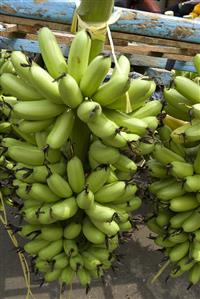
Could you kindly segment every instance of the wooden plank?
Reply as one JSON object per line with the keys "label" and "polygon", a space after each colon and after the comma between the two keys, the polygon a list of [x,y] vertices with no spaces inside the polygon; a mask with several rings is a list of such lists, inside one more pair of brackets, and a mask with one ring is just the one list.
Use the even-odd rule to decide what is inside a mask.
{"label": "wooden plank", "polygon": [[[141,11],[124,9],[120,9],[121,13],[121,17],[116,23],[111,25],[111,30],[116,31],[153,37],[159,37],[167,39],[177,40],[195,43],[200,43],[200,21],[192,20],[168,16]],[[19,1],[13,0],[1,0],[0,13],[8,15],[16,16],[60,23],[67,24],[65,23],[71,24],[75,8],[75,2],[72,0],[28,0],[30,1],[23,0]],[[100,0],[104,2],[108,0]],[[118,10],[120,8],[114,8]]]}
{"label": "wooden plank", "polygon": [[0,22],[0,35],[5,37],[9,36],[14,32],[17,30],[17,25],[15,24],[9,24],[3,23],[1,24]]}
{"label": "wooden plank", "polygon": [[[12,38],[14,39],[4,37],[0,37],[0,48],[2,48],[12,50],[22,50],[29,52],[38,53],[40,52],[38,44],[38,42],[33,40]],[[159,68],[164,69],[166,65],[167,60],[166,58],[149,56],[142,55],[136,54],[132,54],[134,55],[127,55],[128,59],[129,58],[132,65],[144,66],[148,67]],[[176,61],[174,68],[175,69],[187,71],[195,71],[194,68],[193,63],[190,61],[184,62],[186,61]],[[67,56],[68,55],[69,47],[65,44],[60,44],[62,50],[65,56]]]}

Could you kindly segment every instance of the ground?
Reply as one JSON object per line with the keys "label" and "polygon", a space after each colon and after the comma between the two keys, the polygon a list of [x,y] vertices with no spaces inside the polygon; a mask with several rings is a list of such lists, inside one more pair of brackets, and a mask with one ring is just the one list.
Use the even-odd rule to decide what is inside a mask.
{"label": "ground", "polygon": [[[158,271],[160,262],[162,258],[161,254],[153,245],[152,241],[147,238],[149,233],[147,229],[141,226],[139,231],[136,230],[132,238],[129,242],[122,245],[119,252],[124,255],[124,257],[115,272],[110,271],[107,278],[108,282],[105,286],[99,281],[92,282],[92,288],[86,297],[85,291],[78,283],[74,283],[73,288],[73,292],[68,291],[61,299],[180,299],[199,299],[199,286],[195,286],[189,291],[186,290],[188,284],[187,277],[182,277],[176,280],[169,280],[166,284],[165,279],[168,273],[167,269],[160,278],[152,285],[150,281],[155,273]],[[0,248],[1,252],[0,261],[0,299],[25,299],[26,290],[20,266],[15,253],[4,229],[0,230]],[[32,279],[33,285],[32,290],[36,299],[59,299],[59,289],[56,284],[50,285],[45,285],[40,289],[36,278]]]}

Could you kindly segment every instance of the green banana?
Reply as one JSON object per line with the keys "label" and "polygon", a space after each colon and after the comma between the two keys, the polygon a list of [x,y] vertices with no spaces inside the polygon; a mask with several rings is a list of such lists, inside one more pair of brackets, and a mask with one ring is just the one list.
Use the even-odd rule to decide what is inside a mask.
{"label": "green banana", "polygon": [[62,251],[63,247],[63,242],[61,238],[60,240],[58,240],[54,241],[49,244],[44,248],[41,249],[38,254],[39,258],[43,259],[46,260],[44,259],[50,260]]}
{"label": "green banana", "polygon": [[171,217],[170,213],[167,211],[168,212],[164,211],[159,211],[156,217],[156,222],[161,228],[169,224],[169,221]]}
{"label": "green banana", "polygon": [[145,106],[144,106],[133,112],[129,114],[131,117],[143,119],[144,118],[152,116],[156,116],[161,112],[162,106],[161,102],[157,100],[153,100],[146,103]]}
{"label": "green banana", "polygon": [[35,133],[39,131],[41,131],[47,128],[53,123],[54,119],[52,118],[49,119],[34,121],[23,120],[18,123],[20,124],[17,124],[18,129],[23,132],[26,133]]}
{"label": "green banana", "polygon": [[84,265],[84,268],[90,271],[91,270],[98,270],[96,271],[100,270],[101,262],[95,257],[87,251],[84,251],[81,253]]}
{"label": "green banana", "polygon": [[67,285],[71,285],[73,281],[75,276],[75,272],[72,270],[70,266],[66,266],[68,267],[65,267],[62,271],[60,276],[59,279],[62,283],[66,283]]}
{"label": "green banana", "polygon": [[85,177],[84,172],[83,165],[81,161],[78,157],[75,156],[69,160],[67,164],[67,171],[68,181],[70,186],[75,193],[79,193],[82,191],[83,191],[85,184]]}
{"label": "green banana", "polygon": [[69,261],[65,253],[63,252],[59,253],[58,255],[54,256],[52,260],[54,269],[63,269],[67,267],[69,263]]}
{"label": "green banana", "polygon": [[52,282],[56,280],[60,277],[61,273],[62,270],[60,269],[55,269],[50,272],[47,272],[44,276],[45,283],[46,282]]}
{"label": "green banana", "polygon": [[178,262],[179,261],[184,257],[185,257],[188,252],[189,248],[189,243],[190,245],[189,241],[187,241],[176,245],[170,250],[169,255],[170,261],[174,262]]}
{"label": "green banana", "polygon": [[148,128],[154,131],[156,130],[159,124],[159,121],[157,117],[155,116],[150,116],[148,117],[147,117],[141,119],[146,123]]}
{"label": "green banana", "polygon": [[136,172],[137,168],[137,166],[135,162],[129,158],[122,154],[120,154],[119,158],[113,165],[115,168],[119,170],[124,172],[128,172],[132,174],[134,174]]}
{"label": "green banana", "polygon": [[170,88],[170,89],[165,88],[164,91],[164,97],[166,101],[168,104],[176,109],[177,109],[181,112],[182,110],[183,114],[183,119],[186,112],[187,115],[189,111],[189,107],[193,104],[192,103],[189,99],[185,97],[175,89],[174,88]]}
{"label": "green banana", "polygon": [[38,36],[38,40],[41,53],[43,59],[49,73],[53,78],[57,78],[59,76],[64,72],[67,72],[67,65],[65,59],[54,35],[51,30],[47,27],[42,27],[39,31]]}
{"label": "green banana", "polygon": [[175,212],[184,212],[195,209],[195,208],[199,206],[199,204],[198,200],[197,200],[195,195],[189,193],[182,196],[178,196],[173,198],[170,202],[170,209]]}
{"label": "green banana", "polygon": [[78,237],[81,232],[82,228],[82,225],[80,223],[72,222],[68,224],[66,225],[68,226],[65,226],[63,233],[64,238],[69,239],[74,239]]}
{"label": "green banana", "polygon": [[199,181],[200,177],[200,175],[196,174],[198,175],[188,176],[186,177],[184,183],[184,187],[185,191],[190,192],[196,192],[200,191]]}
{"label": "green banana", "polygon": [[169,168],[170,174],[171,174],[176,177],[182,178],[186,178],[188,176],[192,176],[193,174],[193,165],[189,163],[182,162],[176,161],[174,161],[169,164]]}
{"label": "green banana", "polygon": [[35,240],[30,241],[24,245],[24,250],[28,253],[32,255],[37,255],[42,249],[47,247],[50,243],[49,241],[43,240],[39,240],[35,239]]}
{"label": "green banana", "polygon": [[71,196],[72,196],[73,193],[69,184],[62,176],[55,172],[54,172],[47,178],[47,182],[48,186],[54,194],[61,198],[67,198]]}
{"label": "green banana", "polygon": [[116,163],[120,157],[120,154],[118,150],[112,147],[104,145],[100,140],[96,140],[98,141],[94,141],[90,146],[89,152],[92,158],[96,161],[101,164],[109,164]]}
{"label": "green banana", "polygon": [[159,178],[166,178],[168,176],[168,172],[166,167],[162,164],[156,160],[154,159],[150,159],[147,163],[148,170],[151,176]]}
{"label": "green banana", "polygon": [[108,166],[100,166],[100,167],[90,173],[88,177],[86,179],[86,185],[88,185],[89,189],[94,193],[95,193],[100,189],[101,189],[106,182],[109,176],[109,174],[110,170]]}
{"label": "green banana", "polygon": [[36,200],[37,200],[49,203],[58,201],[61,198],[54,193],[53,193],[47,185],[39,183],[33,183],[31,186],[29,193],[30,196]]}
{"label": "green banana", "polygon": [[188,278],[190,283],[193,285],[197,284],[200,280],[200,263],[196,263],[191,269],[189,273],[189,274]]}
{"label": "green banana", "polygon": [[78,268],[77,274],[77,278],[78,278],[80,283],[82,286],[86,286],[90,284],[91,278],[89,273],[86,269],[82,268],[80,268],[79,270]]}
{"label": "green banana", "polygon": [[75,256],[70,257],[69,262],[70,266],[72,269],[73,270],[76,272],[84,266],[84,264],[82,256],[79,254],[78,254]]}
{"label": "green banana", "polygon": [[84,235],[88,241],[94,244],[100,244],[104,243],[105,239],[105,234],[100,230],[92,223],[88,217],[85,217],[83,221],[83,223],[82,230]]}
{"label": "green banana", "polygon": [[77,195],[76,200],[79,207],[80,208],[86,210],[84,209],[88,209],[93,205],[94,201],[94,196],[93,192],[86,187],[82,192]]}
{"label": "green banana", "polygon": [[65,252],[67,256],[68,257],[72,257],[77,255],[78,253],[78,248],[76,242],[73,240],[64,239],[63,242],[63,247]]}
{"label": "green banana", "polygon": [[116,77],[118,75],[122,73],[123,74],[127,76],[127,78],[130,72],[130,62],[128,58],[124,55],[120,55],[120,56],[117,61],[118,65],[118,68],[116,65],[115,68],[113,70],[111,77],[112,79]]}
{"label": "green banana", "polygon": [[96,102],[88,100],[89,101],[83,101],[85,102],[81,103],[77,110],[77,114],[80,119],[84,122],[87,123],[93,121],[95,121],[97,117],[101,115],[102,111],[101,105]]}
{"label": "green banana", "polygon": [[162,191],[163,188],[167,188],[168,186],[168,189],[170,185],[176,183],[176,182],[175,178],[169,177],[165,178],[164,178],[160,180],[154,182],[149,185],[149,191],[156,194],[160,191]]}
{"label": "green banana", "polygon": [[14,161],[23,163],[31,165],[36,166],[42,165],[44,162],[44,152],[36,147],[32,146],[33,147],[27,147],[27,148],[20,145],[16,146],[13,146],[9,147],[7,153],[11,159],[15,160]]}
{"label": "green banana", "polygon": [[76,35],[71,44],[71,45],[68,57],[68,73],[77,81],[78,85],[80,81],[87,69],[89,61],[89,58],[91,46],[91,39],[87,31],[85,30],[80,30]]}
{"label": "green banana", "polygon": [[[167,201],[171,200],[170,203],[170,207],[173,207],[172,203],[174,199],[175,198],[179,197],[185,194],[185,191],[183,187],[182,183],[175,182],[171,184],[168,186],[164,187],[156,193],[156,197],[160,200],[163,201]],[[172,209],[173,211],[173,208]]]}
{"label": "green banana", "polygon": [[199,76],[200,74],[200,54],[196,54],[193,58],[193,63],[195,67],[196,71],[198,74]]}
{"label": "green banana", "polygon": [[[23,52],[19,51],[12,51],[11,56],[11,60],[14,67],[18,75],[25,81],[29,83],[31,83],[31,80],[30,67],[28,67],[30,64],[29,59]],[[33,62],[32,62],[33,64],[35,63]]]}
{"label": "green banana", "polygon": [[185,162],[184,158],[181,156],[175,153],[164,146],[160,144],[155,144],[153,154],[154,159],[158,160],[158,161],[164,165],[168,165],[167,164],[175,161],[184,162]]}
{"label": "green banana", "polygon": [[85,210],[86,214],[92,219],[96,219],[95,220],[104,222],[107,221],[111,221],[116,214],[117,214],[115,210],[108,207],[102,205],[96,202],[94,202],[94,203],[89,209]]}
{"label": "green banana", "polygon": [[192,213],[192,211],[189,211],[185,212],[181,212],[176,214],[170,218],[170,224],[172,228],[180,228],[186,219],[189,218],[189,217]]}
{"label": "green banana", "polygon": [[63,234],[63,230],[62,226],[61,226],[58,224],[49,224],[51,225],[42,226],[41,229],[41,235],[40,235],[42,239],[46,240],[51,242],[56,241],[62,238]]}
{"label": "green banana", "polygon": [[187,78],[182,76],[176,76],[174,80],[175,89],[181,94],[192,102],[193,104],[200,103],[200,87],[198,84]]}
{"label": "green banana", "polygon": [[101,189],[96,192],[94,196],[95,201],[96,201],[100,203],[108,203],[114,201],[115,201],[121,197],[125,191],[126,186],[125,182],[121,181],[117,181],[109,184],[104,185]]}
{"label": "green banana", "polygon": [[110,237],[114,236],[118,233],[120,229],[118,224],[114,221],[108,222],[102,222],[95,220],[91,218],[92,223],[101,231],[107,236]]}
{"label": "green banana", "polygon": [[182,225],[183,230],[186,232],[194,232],[194,231],[199,229],[200,227],[199,211],[196,211],[196,210],[192,212],[190,216],[186,218]]}
{"label": "green banana", "polygon": [[65,220],[70,218],[75,215],[78,209],[78,207],[76,201],[74,197],[70,197],[62,201],[60,201],[54,204],[51,208],[51,214],[53,218],[53,219],[58,220]]}

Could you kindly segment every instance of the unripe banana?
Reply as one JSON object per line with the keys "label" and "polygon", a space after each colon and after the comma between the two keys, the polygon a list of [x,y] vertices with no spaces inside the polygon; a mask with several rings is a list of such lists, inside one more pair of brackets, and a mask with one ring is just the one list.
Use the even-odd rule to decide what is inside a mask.
{"label": "unripe banana", "polygon": [[110,168],[108,177],[106,181],[106,183],[112,183],[118,181],[119,179],[115,172],[115,171]]}
{"label": "unripe banana", "polygon": [[98,116],[101,115],[102,111],[101,105],[96,102],[92,101],[87,100],[89,101],[83,101],[85,102],[81,103],[77,110],[77,114],[80,119],[84,122],[87,123],[91,121],[95,121]]}
{"label": "unripe banana", "polygon": [[95,201],[99,202],[100,203],[106,203],[110,202],[115,201],[121,197],[125,191],[126,186],[125,182],[121,181],[117,181],[109,184],[104,185],[101,189],[96,192],[94,196]]}
{"label": "unripe banana", "polygon": [[164,237],[159,235],[159,236],[156,237],[155,241],[154,241],[157,246],[164,248],[166,247],[167,248],[171,248],[175,246],[175,244],[169,240],[164,238]]}
{"label": "unripe banana", "polygon": [[55,281],[60,277],[62,269],[56,269],[52,270],[52,271],[45,274],[44,277],[45,282],[51,282]]}
{"label": "unripe banana", "polygon": [[34,240],[37,235],[40,235],[41,229],[41,225],[26,224],[22,226],[20,232],[19,230],[19,235],[25,238],[31,240],[34,236]]}
{"label": "unripe banana", "polygon": [[140,197],[136,196],[133,197],[129,199],[131,200],[127,201],[127,207],[125,209],[126,212],[128,213],[136,210],[140,208],[142,204],[142,201]]}
{"label": "unripe banana", "polygon": [[199,229],[200,227],[199,211],[194,211],[189,217],[188,216],[184,222],[183,221],[182,227],[185,232],[194,232],[194,231]]}
{"label": "unripe banana", "polygon": [[196,174],[200,174],[200,149],[198,149],[194,162],[193,166],[194,164],[194,170]]}
{"label": "unripe banana", "polygon": [[186,178],[187,181],[187,176],[192,176],[193,174],[193,165],[189,163],[180,162],[178,161],[174,161],[169,164],[169,171],[173,176],[181,178]]}
{"label": "unripe banana", "polygon": [[200,260],[200,243],[197,241],[193,241],[191,247],[191,256],[194,260],[199,262]]}
{"label": "unripe banana", "polygon": [[35,89],[29,85],[20,78],[15,76],[15,75],[7,73],[4,73],[0,78],[0,84],[5,93],[15,96],[20,100],[27,101],[37,101],[42,99],[43,98],[42,95],[37,92],[36,89]]}
{"label": "unripe banana", "polygon": [[66,283],[68,285],[72,284],[73,281],[75,276],[75,272],[72,270],[70,266],[68,266],[62,270],[59,280],[63,283]]}
{"label": "unripe banana", "polygon": [[188,278],[191,284],[193,285],[197,284],[200,280],[200,263],[196,263],[192,268],[189,273],[189,277]]}
{"label": "unripe banana", "polygon": [[173,151],[177,154],[183,157],[184,158],[185,158],[187,153],[186,154],[186,150],[184,146],[185,145],[175,143],[175,142],[171,140],[169,145],[169,149]]}
{"label": "unripe banana", "polygon": [[12,146],[8,148],[7,154],[8,154],[10,158],[17,162],[19,162],[31,165],[36,166],[42,165],[44,162],[44,152],[36,147],[32,146],[33,147],[14,146]]}
{"label": "unripe banana", "polygon": [[46,260],[50,260],[55,256],[61,252],[63,248],[63,242],[61,238],[60,240],[58,240],[54,241],[49,244],[44,248],[41,249],[38,254],[39,258]]}
{"label": "unripe banana", "polygon": [[73,240],[63,240],[63,247],[65,252],[68,258],[69,257],[76,256],[78,253],[78,248],[76,242]]}
{"label": "unripe banana", "polygon": [[88,209],[93,205],[94,201],[94,196],[93,192],[86,187],[85,190],[84,189],[81,193],[80,192],[76,198],[77,203],[79,207],[80,208],[86,210],[84,209]]}
{"label": "unripe banana", "polygon": [[78,268],[77,274],[77,278],[78,278],[80,283],[82,286],[86,286],[90,284],[91,278],[89,273],[86,269],[82,268],[80,268],[79,270]]}
{"label": "unripe banana", "polygon": [[137,190],[137,186],[131,183],[132,184],[126,184],[125,189],[123,193],[124,194],[120,194],[122,195],[112,201],[118,204],[126,202],[130,200],[130,198],[132,198],[135,194]]}
{"label": "unripe banana", "polygon": [[0,76],[7,73],[12,74],[16,74],[16,72],[12,63],[10,59],[9,59],[5,61],[4,62],[1,66],[0,64]]}
{"label": "unripe banana", "polygon": [[199,206],[199,204],[198,200],[197,200],[195,195],[191,194],[185,194],[184,196],[174,197],[170,202],[170,209],[175,212],[184,212],[195,209],[195,208]]}
{"label": "unripe banana", "polygon": [[127,140],[120,134],[122,133],[117,133],[115,136],[107,138],[105,138],[102,140],[105,145],[112,146],[118,148],[124,148],[127,144]]}
{"label": "unripe banana", "polygon": [[106,106],[114,102],[117,98],[118,97],[122,95],[126,92],[127,92],[130,86],[130,82],[127,76],[122,74],[118,74],[120,75],[116,75],[113,79],[111,77],[109,81],[100,86],[96,93],[93,95],[93,99],[97,102],[101,104],[102,106]]}
{"label": "unripe banana", "polygon": [[132,230],[132,225],[130,221],[128,219],[127,221],[122,223],[120,222],[119,224],[120,232],[127,232]]}
{"label": "unripe banana", "polygon": [[176,183],[176,182],[175,178],[170,178],[172,177],[168,178],[168,177],[154,182],[149,185],[149,191],[155,194],[160,191],[164,188],[168,187],[172,184]]}
{"label": "unripe banana", "polygon": [[196,262],[195,261],[191,261],[189,257],[190,256],[186,256],[178,262],[179,267],[180,265],[181,270],[185,271],[189,271],[193,266]]}
{"label": "unripe banana", "polygon": [[17,118],[21,118],[27,120],[44,120],[57,116],[63,112],[66,106],[62,105],[57,105],[53,103],[48,100],[41,100],[39,101],[19,102],[14,106],[13,111],[13,115],[17,117]]}
{"label": "unripe banana", "polygon": [[181,112],[177,106],[176,108],[173,106],[168,104],[167,107],[166,105],[164,110],[165,112],[166,113],[171,116],[175,118],[177,118],[181,120],[188,121],[190,121],[190,118],[188,113],[182,111]]}
{"label": "unripe banana", "polygon": [[[31,83],[31,80],[30,67],[27,66],[30,65],[29,59],[23,52],[19,51],[12,51],[11,58],[12,64],[13,64],[15,69],[17,73],[23,80],[28,82]],[[33,63],[34,65],[34,62]]]}
{"label": "unripe banana", "polygon": [[118,233],[120,229],[118,224],[114,221],[108,222],[102,222],[95,220],[91,218],[92,223],[101,231],[107,236],[110,237],[114,236]]}
{"label": "unripe banana", "polygon": [[61,253],[60,253],[52,258],[54,259],[52,260],[54,269],[63,269],[67,267],[69,263],[69,261],[65,253],[63,252]]}
{"label": "unripe banana", "polygon": [[190,175],[192,176],[188,176],[185,178],[184,187],[185,191],[190,192],[196,192],[200,191],[200,184],[199,186],[200,175],[192,175],[194,176]]}
{"label": "unripe banana", "polygon": [[[94,247],[94,245],[90,247],[87,249],[87,253],[88,252],[94,256],[96,258],[102,262],[109,260],[110,256],[109,250],[104,248],[102,248]],[[114,240],[115,238],[116,237],[109,239],[110,240]]]}
{"label": "unripe banana", "polygon": [[173,130],[172,134],[171,132],[171,137],[172,141],[178,144],[185,144],[186,142],[186,138],[185,134],[186,130],[192,126],[191,123],[187,123],[189,124],[186,124],[182,126],[177,128],[178,129]]}
{"label": "unripe banana", "polygon": [[67,171],[68,181],[70,185],[70,186],[75,193],[79,193],[84,189],[85,183],[85,177],[84,172],[83,165],[81,161],[78,157],[75,156],[68,161],[67,166]]}
{"label": "unripe banana", "polygon": [[108,178],[110,170],[109,169],[107,166],[98,168],[92,172],[90,174],[86,179],[86,185],[88,185],[89,189],[94,193],[96,193],[99,189],[103,188],[102,187],[106,182]]}
{"label": "unripe banana", "polygon": [[119,126],[122,127],[126,128],[132,133],[137,134],[141,136],[145,134],[146,133],[147,125],[147,124],[140,119],[134,118],[124,113],[118,111],[110,110],[105,110],[104,112],[106,116],[107,117],[109,118]]}
{"label": "unripe banana", "polygon": [[115,168],[119,170],[124,172],[128,172],[132,174],[134,174],[136,172],[137,168],[137,166],[134,161],[125,156],[126,155],[120,154],[120,156],[118,160],[113,164]]}
{"label": "unripe banana", "polygon": [[168,233],[170,233],[170,237],[169,235],[168,240],[176,244],[182,243],[188,240],[188,234],[184,232],[178,232],[177,234],[176,230]]}
{"label": "unripe banana", "polygon": [[62,100],[65,104],[71,108],[75,108],[79,106],[83,100],[83,97],[80,89],[76,81],[73,77],[68,74],[65,74],[59,81],[59,90]]}
{"label": "unripe banana", "polygon": [[194,241],[196,241],[200,242],[200,230],[198,230],[193,233],[194,235]]}
{"label": "unripe banana", "polygon": [[200,119],[200,104],[196,104],[192,105],[192,107],[190,111],[191,114],[193,118]]}
{"label": "unripe banana", "polygon": [[98,270],[96,271],[100,270],[101,262],[95,257],[87,251],[83,251],[81,255],[82,255],[83,260],[84,264],[84,268],[90,271],[91,270]]}
{"label": "unripe banana", "polygon": [[44,27],[39,30],[38,36],[38,40],[41,53],[43,59],[49,73],[53,78],[57,78],[59,76],[64,72],[67,72],[67,65],[65,59],[61,50],[57,42],[56,38],[52,32],[48,27]]}
{"label": "unripe banana", "polygon": [[72,196],[73,193],[69,184],[62,176],[57,173],[53,172],[47,179],[47,182],[48,186],[54,194],[55,193],[58,197],[63,198],[67,198],[71,196]]}
{"label": "unripe banana", "polygon": [[39,252],[41,250],[50,244],[50,242],[45,240],[36,240],[38,239],[30,241],[24,245],[24,250],[28,253],[32,255],[37,255]]}
{"label": "unripe banana", "polygon": [[73,270],[76,272],[80,269],[83,268],[84,264],[82,256],[79,254],[75,255],[77,256],[70,257],[69,262],[70,266],[72,269]]}
{"label": "unripe banana", "polygon": [[69,137],[73,128],[74,123],[75,119],[75,116],[72,110],[67,110],[57,117],[53,127],[49,134],[48,134],[46,142],[51,148],[56,149],[60,148],[66,141]]}
{"label": "unripe banana", "polygon": [[58,82],[54,81],[53,79],[47,71],[42,68],[38,65],[33,65],[30,67],[31,79],[32,84],[34,87],[43,97],[56,104],[63,104],[63,102],[59,93],[58,86]]}
{"label": "unripe banana", "polygon": [[153,153],[153,157],[164,165],[165,165],[174,161],[185,162],[184,158],[179,155],[168,149],[162,145],[158,144],[155,144],[154,150]]}
{"label": "unripe banana", "polygon": [[120,154],[118,150],[112,147],[104,145],[100,140],[97,140],[92,143],[90,147],[89,152],[92,158],[96,161],[101,164],[109,164],[116,163],[120,157]]}
{"label": "unripe banana", "polygon": [[67,239],[74,239],[78,237],[82,229],[82,225],[80,223],[72,222],[70,223],[66,226],[65,227],[63,232],[63,236]]}
{"label": "unripe banana", "polygon": [[130,62],[128,58],[124,55],[120,55],[120,56],[117,61],[118,63],[118,69],[115,65],[115,69],[114,67],[111,77],[112,79],[116,77],[118,75],[122,73],[123,74],[127,76],[127,78],[130,72]]}
{"label": "unripe banana", "polygon": [[174,83],[176,90],[193,103],[195,104],[200,102],[200,89],[199,85],[194,82],[191,80],[185,77],[181,76],[177,76],[174,80]]}
{"label": "unripe banana", "polygon": [[35,121],[30,121],[26,120],[20,121],[18,125],[17,126],[19,129],[20,130],[25,133],[35,133],[39,131],[41,131],[49,127],[51,123],[53,123],[54,118],[52,118],[48,119]]}
{"label": "unripe banana", "polygon": [[116,214],[116,212],[115,210],[108,207],[106,207],[96,202],[94,202],[90,209],[85,210],[86,214],[92,219],[96,219],[95,220],[104,222],[105,221],[111,221]]}
{"label": "unripe banana", "polygon": [[142,118],[142,119],[147,125],[149,129],[155,131],[157,128],[159,124],[159,121],[157,117],[155,116],[150,116],[148,117]]}
{"label": "unripe banana", "polygon": [[86,71],[88,66],[89,59],[91,44],[91,39],[87,31],[85,30],[80,30],[76,35],[72,42],[69,53],[68,60],[68,73],[76,80],[78,84]]}
{"label": "unripe banana", "polygon": [[161,112],[162,106],[161,102],[157,100],[153,100],[146,103],[145,106],[142,107],[135,111],[130,114],[129,115],[135,118],[143,119],[144,118],[152,116],[156,116]]}
{"label": "unripe banana", "polygon": [[169,221],[171,217],[171,214],[167,211],[168,212],[164,211],[159,211],[156,217],[156,223],[161,227],[163,227],[169,224]]}
{"label": "unripe banana", "polygon": [[147,163],[148,170],[151,176],[159,178],[164,178],[168,176],[167,170],[165,166],[156,160],[154,159],[150,159]]}
{"label": "unripe banana", "polygon": [[185,194],[186,193],[183,187],[182,183],[175,182],[170,185],[171,186],[164,187],[156,193],[157,198],[161,200],[162,201],[167,201],[171,200],[170,205],[174,199],[175,198],[179,197]]}
{"label": "unripe banana", "polygon": [[189,248],[189,243],[190,245],[189,241],[186,241],[186,242],[179,244],[176,245],[170,250],[169,257],[172,262],[177,262],[183,258],[188,252]]}
{"label": "unripe banana", "polygon": [[34,266],[35,268],[36,269],[40,271],[40,272],[44,272],[44,273],[52,271],[51,270],[51,264],[47,261],[42,260],[38,258],[37,258]]}
{"label": "unripe banana", "polygon": [[88,241],[94,244],[100,244],[104,243],[105,239],[105,234],[100,230],[92,223],[88,217],[85,217],[83,221],[83,223],[82,230],[84,235]]}
{"label": "unripe banana", "polygon": [[164,97],[168,104],[171,105],[177,109],[178,109],[183,112],[183,116],[186,114],[184,113],[188,113],[189,107],[190,105],[191,107],[192,103],[189,99],[185,97],[175,89],[171,88],[169,89],[165,88],[164,91]]}
{"label": "unripe banana", "polygon": [[189,218],[189,217],[192,213],[192,211],[188,211],[190,212],[181,212],[176,214],[170,218],[170,223],[172,228],[180,228],[186,219]]}
{"label": "unripe banana", "polygon": [[53,218],[53,219],[58,220],[65,220],[70,218],[75,215],[78,209],[78,207],[76,201],[74,197],[70,197],[62,201],[60,201],[52,206],[51,209],[51,214]]}
{"label": "unripe banana", "polygon": [[162,234],[162,230],[159,225],[158,225],[156,221],[156,217],[154,217],[150,218],[147,222],[147,227],[148,227],[150,231],[154,232],[154,233],[159,235]]}
{"label": "unripe banana", "polygon": [[29,195],[36,200],[38,200],[49,203],[57,201],[61,198],[56,195],[56,194],[51,191],[47,185],[39,183],[33,183],[29,192]]}
{"label": "unripe banana", "polygon": [[157,129],[159,136],[159,137],[164,144],[165,145],[168,147],[169,145],[170,139],[171,141],[171,136],[172,130],[169,126],[165,125],[162,126]]}
{"label": "unripe banana", "polygon": [[41,238],[43,239],[51,242],[56,241],[62,238],[63,234],[63,230],[62,226],[61,226],[58,224],[52,224],[50,225],[42,226],[41,229]]}
{"label": "unripe banana", "polygon": [[193,58],[193,63],[198,74],[199,76],[200,74],[200,54],[196,54]]}
{"label": "unripe banana", "polygon": [[98,89],[105,78],[111,66],[111,57],[107,55],[99,55],[92,60],[87,69],[80,82],[80,88],[84,96],[87,97],[91,98],[93,95],[97,90]]}

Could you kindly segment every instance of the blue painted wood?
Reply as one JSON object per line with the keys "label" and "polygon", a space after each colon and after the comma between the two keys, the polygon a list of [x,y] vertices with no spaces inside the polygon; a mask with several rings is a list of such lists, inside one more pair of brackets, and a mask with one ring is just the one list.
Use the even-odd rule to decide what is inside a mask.
{"label": "blue painted wood", "polygon": [[[181,18],[167,16],[160,14],[155,14],[147,12],[132,10],[122,9],[122,14],[120,20],[111,26],[111,30],[143,35],[190,42],[200,43],[200,22],[193,20],[189,20]],[[9,15],[50,21],[70,24],[74,13],[75,5],[75,0],[23,0],[19,1],[13,0],[1,0],[0,13]]]}
{"label": "blue painted wood", "polygon": [[[40,52],[38,42],[33,40],[22,39],[12,38],[14,39],[4,37],[0,37],[0,48],[12,50],[23,50],[29,52],[35,53],[39,53]],[[167,60],[166,58],[162,58],[149,56],[135,54],[133,55],[127,55],[129,58],[132,65],[145,66],[164,69],[166,64]],[[195,70],[192,62],[190,62],[176,61],[174,68],[174,69],[194,72]],[[69,47],[64,44],[60,44],[61,48],[63,52],[66,57],[68,56]]]}

